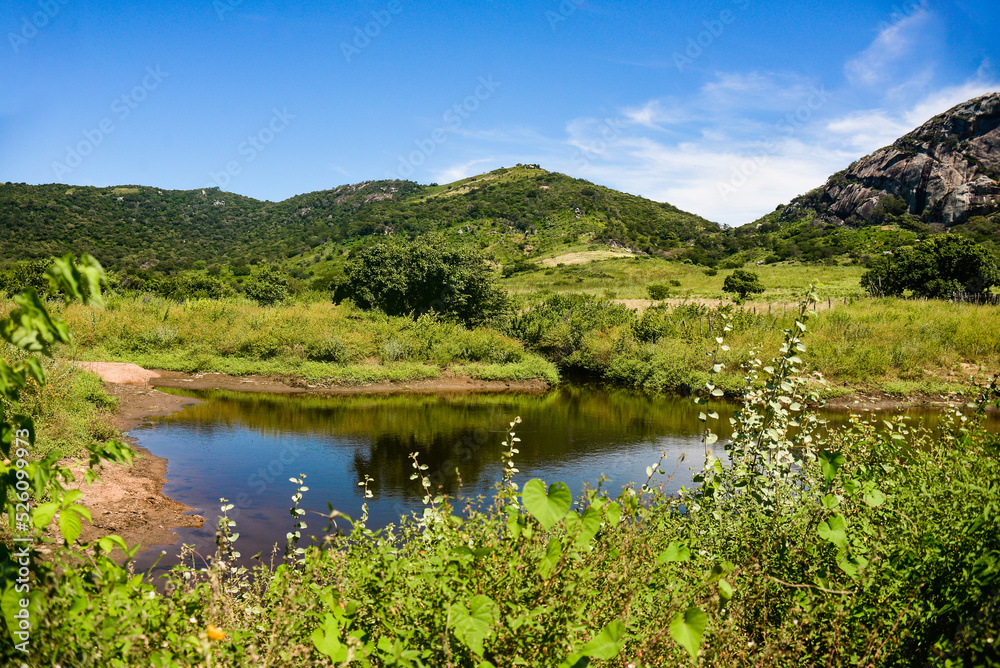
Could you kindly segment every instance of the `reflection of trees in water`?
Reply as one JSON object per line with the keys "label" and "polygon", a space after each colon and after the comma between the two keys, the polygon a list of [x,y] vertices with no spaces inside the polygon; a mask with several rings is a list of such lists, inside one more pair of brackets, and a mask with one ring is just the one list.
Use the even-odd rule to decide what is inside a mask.
{"label": "reflection of trees in water", "polygon": [[420,464],[429,467],[423,474],[429,477],[434,490],[450,494],[458,492],[458,479],[454,469],[459,468],[463,484],[471,485],[480,482],[485,468],[500,460],[502,434],[482,428],[466,428],[446,432],[428,433],[413,432],[400,434],[384,433],[373,436],[367,448],[357,448],[353,457],[355,475],[360,480],[367,474],[376,480],[368,487],[377,494],[383,490],[405,490],[406,494],[422,495],[421,481],[409,479],[414,470],[409,454],[418,451]]}

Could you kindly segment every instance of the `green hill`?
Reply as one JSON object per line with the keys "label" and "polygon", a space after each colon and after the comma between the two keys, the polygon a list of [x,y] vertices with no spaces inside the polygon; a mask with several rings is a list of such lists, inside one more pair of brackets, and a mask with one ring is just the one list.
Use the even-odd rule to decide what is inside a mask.
{"label": "green hill", "polygon": [[676,208],[529,165],[498,170],[445,185],[422,185],[408,181],[370,181],[296,196],[274,204],[215,189],[180,191],[141,186],[97,187],[11,184],[0,185],[0,262],[39,258],[70,252],[89,252],[107,266],[120,271],[156,266],[185,269],[205,264],[232,265],[270,261],[302,266],[341,254],[345,250],[382,235],[413,236],[433,232],[492,251],[501,262],[536,255],[563,244],[594,242],[648,252],[666,252],[720,231],[719,225]]}

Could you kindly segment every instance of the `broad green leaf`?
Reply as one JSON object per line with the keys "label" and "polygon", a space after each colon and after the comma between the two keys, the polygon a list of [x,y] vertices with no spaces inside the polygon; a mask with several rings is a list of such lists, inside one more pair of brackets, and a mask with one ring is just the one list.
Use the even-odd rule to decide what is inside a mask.
{"label": "broad green leaf", "polygon": [[35,527],[39,529],[43,529],[50,524],[56,513],[59,509],[59,504],[53,502],[41,504],[36,507],[32,515],[32,521]]}
{"label": "broad green leaf", "polygon": [[71,544],[76,540],[80,533],[82,524],[80,517],[76,512],[73,512],[69,509],[65,509],[60,513],[59,522],[58,521],[60,531],[64,539]]}
{"label": "broad green leaf", "polygon": [[312,641],[317,650],[330,658],[333,662],[342,662],[347,659],[348,651],[348,646],[340,641],[341,628],[334,616],[328,613],[322,626],[314,630],[312,634]]}
{"label": "broad green leaf", "polygon": [[669,630],[672,638],[679,644],[687,650],[692,660],[696,660],[705,628],[707,624],[707,615],[699,608],[692,605],[685,611],[675,616],[670,625]]}
{"label": "broad green leaf", "polygon": [[817,529],[818,535],[822,538],[841,548],[846,548],[848,541],[846,530],[846,523],[844,518],[841,514],[836,514],[820,523]]}
{"label": "broad green leaf", "polygon": [[838,555],[837,564],[846,574],[853,578],[857,575],[859,569],[863,568],[868,565],[868,560],[862,556],[858,555],[848,555],[844,552]]}
{"label": "broad green leaf", "polygon": [[117,547],[123,551],[127,551],[127,545],[122,537],[115,535],[110,535],[101,538],[97,542],[102,552],[106,553],[110,553]]}
{"label": "broad green leaf", "polygon": [[516,539],[520,536],[525,524],[524,518],[520,513],[519,508],[515,505],[511,504],[505,508],[505,512],[508,514],[507,525],[508,530],[511,537]]}
{"label": "broad green leaf", "polygon": [[593,508],[588,508],[580,517],[580,531],[575,541],[579,545],[585,545],[591,541],[600,529],[601,521],[599,512]]}
{"label": "broad green leaf", "polygon": [[495,603],[488,597],[484,595],[476,595],[469,603],[468,607],[460,603],[453,603],[450,607],[451,617],[454,633],[457,638],[478,656],[482,656],[484,652],[483,642],[493,636],[493,628],[498,618],[498,609]]}
{"label": "broad green leaf", "polygon": [[858,492],[862,487],[860,482],[853,478],[845,478],[843,482],[845,491],[852,496]]}
{"label": "broad green leaf", "polygon": [[668,546],[668,548],[657,557],[657,563],[660,564],[667,562],[683,562],[689,560],[691,555],[690,550],[688,546],[677,541],[672,541]]}
{"label": "broad green leaf", "polygon": [[729,601],[733,596],[734,590],[731,584],[724,579],[720,579],[718,583],[718,591],[720,596],[723,600],[725,602]]}
{"label": "broad green leaf", "polygon": [[831,510],[838,510],[840,503],[837,497],[833,494],[829,494],[824,496],[822,500],[822,504],[827,508]]}
{"label": "broad green leaf", "polygon": [[544,482],[538,479],[532,479],[525,484],[522,493],[522,500],[526,508],[538,521],[547,530],[560,521],[568,512],[572,504],[572,495],[569,488],[565,483],[557,482],[550,485],[546,494]]}
{"label": "broad green leaf", "polygon": [[89,509],[81,505],[69,505],[64,508],[64,513],[66,511],[75,513],[81,517],[87,519],[88,522],[92,522],[92,518],[91,513]]}
{"label": "broad green leaf", "polygon": [[832,483],[838,470],[845,462],[845,458],[842,453],[830,451],[823,451],[819,453],[822,470],[827,487]]}
{"label": "broad green leaf", "polygon": [[615,502],[612,502],[608,504],[606,511],[606,515],[608,522],[612,525],[617,525],[621,520],[621,508],[619,504]]}
{"label": "broad green leaf", "polygon": [[621,621],[616,619],[605,625],[603,629],[578,652],[590,658],[606,660],[614,658],[619,653],[624,642],[625,626]]}
{"label": "broad green leaf", "polygon": [[873,489],[863,495],[864,502],[871,507],[878,507],[884,504],[887,498],[884,493],[877,489]]}

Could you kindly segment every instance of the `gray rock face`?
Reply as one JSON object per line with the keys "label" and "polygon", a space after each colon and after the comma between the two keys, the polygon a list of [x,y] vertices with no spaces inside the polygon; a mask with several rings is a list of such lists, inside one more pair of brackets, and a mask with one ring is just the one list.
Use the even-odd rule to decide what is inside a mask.
{"label": "gray rock face", "polygon": [[923,216],[925,221],[951,226],[966,221],[970,216],[985,215],[1000,211],[1000,93],[994,93],[968,101],[936,117],[888,146],[862,159],[830,179],[824,187],[822,202],[828,206],[827,211],[842,220],[869,221],[879,200],[890,195],[904,198],[911,214]]}

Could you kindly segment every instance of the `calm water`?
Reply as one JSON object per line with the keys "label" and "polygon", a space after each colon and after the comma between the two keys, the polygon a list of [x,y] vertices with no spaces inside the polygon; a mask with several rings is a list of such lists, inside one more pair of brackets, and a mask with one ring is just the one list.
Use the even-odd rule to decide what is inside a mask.
{"label": "calm water", "polygon": [[[165,494],[186,504],[207,519],[202,529],[178,528],[179,541],[172,546],[158,546],[138,556],[137,567],[144,570],[165,550],[161,567],[173,562],[181,543],[192,544],[204,555],[212,552],[221,496],[237,506],[229,514],[237,523],[238,547],[245,559],[284,541],[293,521],[289,512],[295,485],[288,479],[304,472],[308,488],[301,507],[327,513],[327,503],[353,517],[359,517],[364,494],[357,483],[367,475],[372,476],[369,527],[383,526],[422,506],[419,482],[409,480],[413,471],[408,453],[419,452],[435,486],[450,494],[488,495],[502,474],[500,455],[507,425],[516,416],[521,416],[517,482],[540,476],[545,482],[564,481],[577,493],[605,476],[604,488],[617,493],[624,485],[646,481],[646,467],[665,455],[662,468],[675,473],[671,480],[656,476],[668,492],[690,484],[693,471],[703,460],[696,406],[687,398],[649,395],[591,386],[567,385],[542,395],[515,394],[358,396],[271,395],[214,391],[181,393],[201,400],[170,416],[158,417],[130,434],[154,454],[169,459]],[[324,530],[325,519],[308,513],[306,535]],[[728,426],[729,408],[722,406],[718,427]]]}

